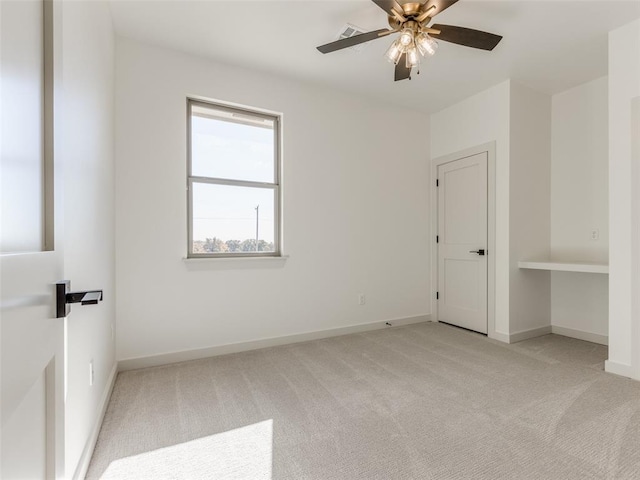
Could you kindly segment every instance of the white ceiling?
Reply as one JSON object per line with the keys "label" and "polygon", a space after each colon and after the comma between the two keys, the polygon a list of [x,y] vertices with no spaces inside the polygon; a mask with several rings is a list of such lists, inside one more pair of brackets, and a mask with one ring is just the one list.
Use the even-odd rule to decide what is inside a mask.
{"label": "white ceiling", "polygon": [[389,101],[401,106],[434,112],[510,77],[539,91],[554,94],[607,73],[607,32],[640,17],[640,0],[616,1],[504,0],[500,1],[462,0],[435,18],[435,22],[473,28],[503,35],[504,39],[492,53],[442,42],[438,51],[410,81],[393,82],[393,67],[382,56],[392,40],[388,37],[369,42],[359,53],[349,49],[323,55],[314,47],[335,40],[346,22],[370,30],[387,27],[385,13],[370,0],[315,1],[303,0],[276,1],[268,0],[246,1],[192,0],[110,0],[117,34],[154,44],[207,57],[219,62],[273,73]]}

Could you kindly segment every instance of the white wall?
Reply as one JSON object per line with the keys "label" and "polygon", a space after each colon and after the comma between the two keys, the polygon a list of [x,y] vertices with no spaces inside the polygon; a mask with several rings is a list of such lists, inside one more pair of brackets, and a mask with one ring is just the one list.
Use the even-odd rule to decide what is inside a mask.
{"label": "white wall", "polygon": [[[116,191],[117,357],[126,359],[256,340],[392,319],[424,315],[430,313],[429,255],[429,117],[366,99],[216,63],[120,38],[117,42],[116,88]],[[190,94],[284,113],[284,254],[290,255],[282,267],[267,268],[260,260],[214,260],[194,265],[183,262],[186,251],[186,98]],[[358,306],[357,293],[366,293],[366,305]]]}
{"label": "white wall", "polygon": [[[71,280],[72,290],[104,289],[104,301],[96,306],[74,306],[67,320],[67,375],[65,449],[67,478],[82,473],[82,465],[76,470],[83,451],[92,448],[91,435],[101,412],[102,403],[109,388],[110,375],[115,371],[115,350],[111,330],[115,312],[114,272],[115,268],[114,241],[114,38],[108,3],[103,1],[83,1],[63,3],[63,122],[64,153],[64,265],[66,277]],[[94,360],[95,384],[89,387],[89,361]]]}
{"label": "white wall", "polygon": [[510,92],[510,149],[509,156],[510,208],[509,229],[510,235],[509,294],[509,332],[512,336],[532,331],[542,333],[548,331],[551,323],[550,312],[551,293],[550,272],[520,269],[517,264],[520,260],[548,258],[550,249],[550,228],[551,100],[550,96],[536,91],[512,81]]}
{"label": "white wall", "polygon": [[[640,96],[635,96],[632,100],[632,116],[631,120],[632,136],[631,156],[632,162],[632,170],[634,186],[632,198],[633,203],[632,228],[632,245],[636,246],[640,244],[640,194],[639,190],[640,184]],[[632,259],[632,291],[637,293],[632,298],[632,326],[631,330],[632,354],[632,376],[636,379],[640,379],[640,295],[636,295],[640,288],[640,257],[636,251]]]}
{"label": "white wall", "polygon": [[[608,261],[609,242],[608,213],[608,78],[605,76],[552,96],[552,163],[551,188],[552,254],[555,258],[579,261]],[[596,242],[590,238],[592,229],[599,229],[600,237]]]}
{"label": "white wall", "polygon": [[640,224],[640,171],[638,158],[632,158],[632,141],[640,134],[636,124],[632,132],[632,101],[640,95],[640,19],[609,33],[609,214],[610,222],[609,329],[609,358],[604,367],[609,371],[640,379],[640,306],[638,302],[640,258],[638,250],[638,228]]}
{"label": "white wall", "polygon": [[550,140],[550,97],[508,80],[434,114],[431,118],[431,151],[433,159],[486,143],[495,141],[496,149],[496,267],[495,332],[489,332],[489,336],[505,341],[517,341],[525,331],[550,328],[550,289],[549,274],[545,272],[520,271],[517,266],[518,260],[548,255],[550,231],[549,210]]}
{"label": "white wall", "polygon": [[509,153],[510,81],[506,81],[462,101],[431,116],[431,158],[434,159],[480,145],[495,141],[496,147],[496,274],[495,332],[489,332],[490,337],[508,338],[509,328]]}
{"label": "white wall", "polygon": [[[551,257],[558,260],[608,262],[609,246],[608,128],[608,78],[605,76],[552,96],[551,232]],[[553,326],[569,329],[575,334],[595,334],[601,341],[605,341],[608,334],[608,275],[552,272],[552,302],[551,313]],[[592,230],[598,230],[599,237],[596,241],[591,237]]]}

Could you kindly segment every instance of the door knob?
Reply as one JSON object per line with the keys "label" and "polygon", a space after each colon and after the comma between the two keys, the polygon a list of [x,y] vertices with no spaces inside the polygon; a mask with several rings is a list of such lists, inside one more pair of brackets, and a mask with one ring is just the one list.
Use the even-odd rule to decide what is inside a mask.
{"label": "door knob", "polygon": [[479,255],[480,256],[484,256],[485,254],[485,250],[483,249],[478,249],[480,250],[473,251],[469,251],[469,253],[475,253]]}
{"label": "door knob", "polygon": [[70,281],[64,280],[56,283],[56,318],[63,318],[70,314],[70,304],[75,303],[81,303],[81,305],[94,305],[103,300],[103,294],[102,290],[70,292]]}

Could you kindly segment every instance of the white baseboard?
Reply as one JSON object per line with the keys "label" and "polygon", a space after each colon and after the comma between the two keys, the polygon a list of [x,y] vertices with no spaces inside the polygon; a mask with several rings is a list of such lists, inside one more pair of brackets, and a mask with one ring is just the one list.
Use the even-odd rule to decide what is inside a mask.
{"label": "white baseboard", "polygon": [[608,345],[608,336],[593,333],[575,329],[553,325],[551,327],[551,333],[564,336],[586,341],[603,345]]}
{"label": "white baseboard", "polygon": [[496,331],[487,333],[487,337],[500,342],[509,344],[519,342],[528,339],[533,338],[551,333],[551,326],[546,326],[528,330],[526,330],[510,334]]}
{"label": "white baseboard", "polygon": [[541,327],[522,331],[509,334],[508,343],[514,343],[533,338],[549,334],[551,333],[551,326],[545,326]]}
{"label": "white baseboard", "polygon": [[431,314],[411,317],[374,322],[330,329],[251,341],[203,348],[120,360],[118,364],[119,371],[123,371],[169,364],[246,351],[253,350],[288,344],[303,342],[332,337],[381,329],[431,321]]}
{"label": "white baseboard", "polygon": [[622,376],[624,377],[633,378],[631,365],[619,363],[614,361],[609,360],[605,360],[605,370],[606,372]]}
{"label": "white baseboard", "polygon": [[74,475],[73,480],[81,480],[85,478],[97,441],[102,424],[114,386],[118,371],[117,362],[113,367],[108,379],[99,407],[98,414],[91,432],[81,456]]}
{"label": "white baseboard", "polygon": [[489,338],[505,343],[510,343],[509,338],[509,334],[504,333],[495,331],[496,332],[489,332],[488,335]]}

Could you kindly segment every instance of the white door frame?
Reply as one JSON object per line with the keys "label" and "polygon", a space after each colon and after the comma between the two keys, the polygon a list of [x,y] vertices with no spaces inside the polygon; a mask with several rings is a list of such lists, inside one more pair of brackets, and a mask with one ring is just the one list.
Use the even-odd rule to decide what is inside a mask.
{"label": "white door frame", "polygon": [[438,190],[436,183],[438,166],[478,154],[487,152],[487,170],[488,174],[487,185],[488,199],[487,232],[488,236],[487,255],[487,327],[488,337],[498,339],[500,335],[496,334],[495,323],[495,299],[496,257],[495,253],[496,237],[496,150],[495,141],[493,141],[433,159],[431,169],[431,213],[432,248],[431,253],[431,284],[433,285],[432,300],[433,319],[438,322],[438,302],[435,297],[438,287],[438,245],[435,238],[438,233]]}

